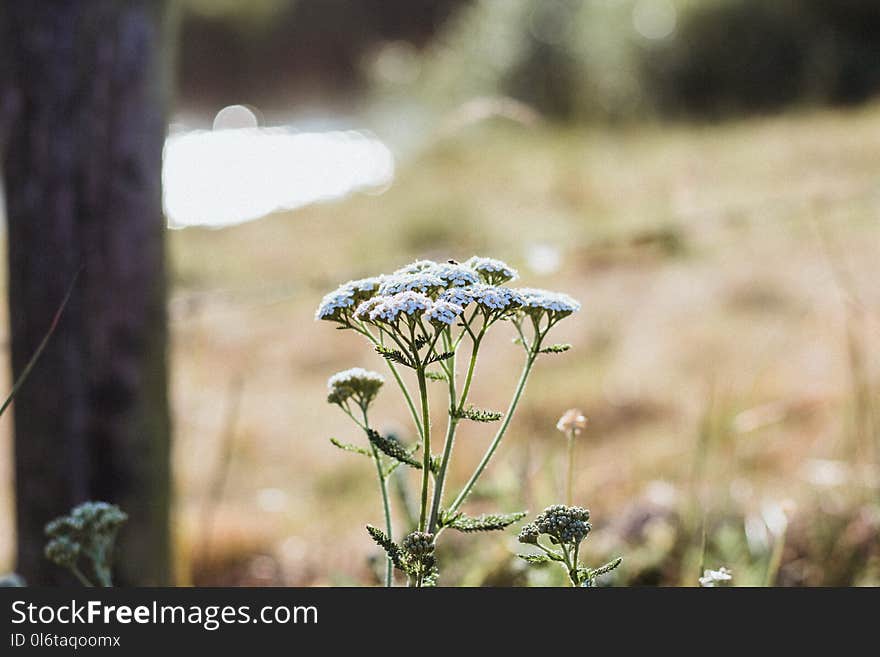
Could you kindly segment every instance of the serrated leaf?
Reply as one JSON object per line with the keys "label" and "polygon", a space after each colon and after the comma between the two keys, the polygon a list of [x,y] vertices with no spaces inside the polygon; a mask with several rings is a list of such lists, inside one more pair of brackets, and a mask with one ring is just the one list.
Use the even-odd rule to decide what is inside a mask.
{"label": "serrated leaf", "polygon": [[486,409],[481,409],[470,406],[468,408],[456,412],[456,417],[460,419],[465,419],[477,422],[486,423],[499,421],[503,417],[503,413]]}
{"label": "serrated leaf", "polygon": [[[383,474],[386,476],[390,476],[402,463],[397,460],[393,460]],[[410,457],[417,452],[420,448],[422,444],[418,443],[407,449],[407,453]]]}
{"label": "serrated leaf", "polygon": [[382,345],[376,345],[375,350],[377,353],[387,360],[403,365],[407,367],[414,368],[414,365],[409,357],[398,350],[391,349]]}
{"label": "serrated leaf", "polygon": [[552,563],[552,559],[545,555],[541,554],[518,554],[517,556],[525,561],[530,564],[535,565],[544,565]]}
{"label": "serrated leaf", "polygon": [[572,344],[554,344],[540,350],[539,349],[539,353],[552,354],[564,353],[572,348]]}
{"label": "serrated leaf", "polygon": [[439,354],[435,354],[426,360],[425,365],[428,365],[434,363],[454,357],[454,352],[444,352]]}
{"label": "serrated leaf", "polygon": [[390,435],[384,436],[378,432],[372,429],[366,429],[370,442],[374,445],[382,452],[393,459],[417,469],[421,469],[423,464],[411,457],[411,452],[395,437]]}
{"label": "serrated leaf", "polygon": [[591,570],[590,575],[591,578],[610,572],[617,568],[622,562],[622,558],[618,557],[612,561],[605,564],[595,569]]}
{"label": "serrated leaf", "polygon": [[423,335],[417,335],[414,341],[413,345],[417,351],[422,349],[423,347],[427,345],[429,341],[427,337]]}
{"label": "serrated leaf", "polygon": [[404,570],[404,566],[400,547],[389,537],[381,530],[371,525],[367,525],[366,528],[372,539],[384,550],[394,566],[400,570]]}
{"label": "serrated leaf", "polygon": [[372,453],[368,450],[349,443],[344,443],[335,438],[330,437],[329,442],[343,451],[360,454],[368,457],[372,457]]}
{"label": "serrated leaf", "polygon": [[516,512],[507,514],[485,514],[475,517],[471,517],[463,515],[452,521],[448,526],[451,528],[464,533],[468,533],[488,531],[498,531],[504,529],[525,517],[528,512]]}
{"label": "serrated leaf", "polygon": [[435,381],[446,381],[447,379],[446,375],[442,372],[430,371],[425,371],[425,377],[430,380]]}

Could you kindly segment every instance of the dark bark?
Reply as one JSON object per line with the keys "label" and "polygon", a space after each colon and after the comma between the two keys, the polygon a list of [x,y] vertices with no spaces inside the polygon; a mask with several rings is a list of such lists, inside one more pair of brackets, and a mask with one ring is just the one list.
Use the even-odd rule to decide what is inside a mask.
{"label": "dark bark", "polygon": [[9,299],[12,371],[16,377],[36,349],[73,278],[82,270],[57,330],[14,403],[18,570],[32,584],[65,583],[65,575],[42,557],[44,523],[87,498],[118,503],[131,517],[121,533],[116,581],[127,584],[161,584],[169,581],[169,416],[167,399],[164,222],[161,209],[161,154],[165,136],[170,42],[169,8],[165,0],[4,0],[0,5],[0,25],[9,82],[2,93],[7,111],[3,156],[8,225]]}

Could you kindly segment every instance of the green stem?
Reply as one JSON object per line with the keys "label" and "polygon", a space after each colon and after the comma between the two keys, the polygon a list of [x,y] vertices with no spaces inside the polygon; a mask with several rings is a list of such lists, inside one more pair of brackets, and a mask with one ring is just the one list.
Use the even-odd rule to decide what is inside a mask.
{"label": "green stem", "polygon": [[[386,532],[389,539],[393,540],[393,533],[391,511],[387,486],[387,477],[383,471],[381,458],[378,450],[373,442],[369,440],[371,447],[374,461],[376,465],[378,479],[382,498]],[[390,557],[386,554],[385,587],[391,587],[393,583],[393,565]],[[369,428],[369,424],[366,407],[362,405],[361,409],[364,422],[363,427],[366,433]]]}
{"label": "green stem", "polygon": [[[371,443],[374,459],[376,464],[377,472],[383,504],[383,508],[385,520],[386,532],[389,538],[393,539],[391,511],[387,486],[387,480],[383,472],[379,453],[376,447]],[[385,586],[390,588],[393,584],[393,565],[391,559],[386,554]]]}
{"label": "green stem", "polygon": [[472,382],[480,344],[484,331],[481,331],[479,335],[475,338],[466,376],[460,399],[460,401],[456,402],[455,381],[455,362],[453,358],[450,376],[450,405],[451,413],[449,419],[443,454],[439,471],[436,480],[428,533],[435,533],[444,489],[448,465],[450,461],[460,414],[464,408]]}
{"label": "green stem", "polygon": [[573,432],[569,431],[567,434],[568,442],[568,449],[567,456],[568,462],[567,467],[566,500],[566,505],[571,506],[573,502],[573,484],[574,476],[575,444]]}
{"label": "green stem", "polygon": [[78,579],[83,586],[91,588],[95,586],[88,579],[79,569],[76,565],[71,565],[70,570],[74,576]]}
{"label": "green stem", "polygon": [[524,390],[526,382],[537,355],[540,342],[536,340],[535,348],[529,353],[513,396],[502,423],[486,452],[471,477],[450,507],[450,512],[456,512],[464,502],[472,490],[478,479],[487,466],[491,458],[496,450],[508,427]]}
{"label": "green stem", "polygon": [[423,460],[419,531],[425,531],[427,525],[428,491],[429,480],[431,476],[430,416],[425,371],[423,367],[418,367],[417,374],[422,411],[422,438]]}
{"label": "green stem", "polygon": [[[394,364],[385,358],[387,364],[393,375],[405,399],[418,432],[419,436],[422,437],[422,427],[417,410],[410,394],[403,380]],[[370,340],[373,344],[377,346],[381,344],[369,331],[363,330],[358,331]]]}

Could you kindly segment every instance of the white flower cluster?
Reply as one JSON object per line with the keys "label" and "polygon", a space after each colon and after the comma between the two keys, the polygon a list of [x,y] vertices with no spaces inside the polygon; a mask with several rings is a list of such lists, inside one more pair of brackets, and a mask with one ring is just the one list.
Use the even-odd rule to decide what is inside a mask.
{"label": "white flower cluster", "polygon": [[378,294],[388,296],[407,291],[416,291],[425,294],[432,294],[442,289],[446,286],[444,280],[429,270],[420,272],[395,274],[384,279],[378,289]]}
{"label": "white flower cluster", "polygon": [[315,314],[315,320],[340,320],[347,310],[353,307],[358,303],[372,297],[378,290],[385,277],[380,276],[366,278],[350,281],[340,286],[335,290],[324,296]]}
{"label": "white flower cluster", "polygon": [[436,300],[432,305],[424,314],[425,319],[434,324],[451,326],[457,317],[463,313],[464,309],[462,306],[445,300]]}
{"label": "white flower cluster", "polygon": [[482,283],[461,288],[452,288],[443,293],[441,298],[466,308],[472,302],[487,310],[498,310],[513,309],[521,305],[520,297],[516,291],[505,287],[485,284]]}
{"label": "white flower cluster", "polygon": [[374,399],[385,380],[381,374],[361,368],[356,367],[333,374],[327,381],[328,393],[328,402],[340,404],[355,396],[359,398],[363,403],[368,404]]}
{"label": "white flower cluster", "polygon": [[418,312],[428,311],[433,305],[432,300],[426,295],[418,292],[404,291],[395,294],[377,296],[361,304],[355,312],[355,316],[363,321],[394,323],[404,314],[411,316]]}
{"label": "white flower cluster", "polygon": [[546,314],[553,319],[558,319],[579,310],[581,304],[565,294],[529,288],[511,289],[501,284],[519,277],[516,270],[499,260],[474,256],[463,264],[452,261],[441,263],[428,260],[419,260],[399,269],[392,274],[352,281],[344,284],[324,297],[316,313],[316,319],[334,321],[347,324],[354,318],[361,321],[394,324],[404,316],[413,317],[418,313],[427,321],[437,326],[451,326],[467,306],[474,304],[484,313],[488,321],[493,321],[517,310],[534,318]]}
{"label": "white flower cluster", "polygon": [[476,284],[480,282],[479,274],[473,269],[465,265],[450,263],[438,264],[429,271],[441,279],[445,282],[445,287],[462,287]]}
{"label": "white flower cluster", "polygon": [[518,279],[518,272],[514,269],[502,261],[495,259],[484,257],[473,256],[465,262],[465,265],[475,271],[482,277],[485,282],[492,284],[498,284],[507,282]]}
{"label": "white flower cluster", "polygon": [[563,293],[553,292],[541,289],[527,288],[520,288],[516,290],[519,295],[524,312],[531,315],[541,314],[545,312],[552,315],[564,316],[580,310],[581,304],[571,297]]}

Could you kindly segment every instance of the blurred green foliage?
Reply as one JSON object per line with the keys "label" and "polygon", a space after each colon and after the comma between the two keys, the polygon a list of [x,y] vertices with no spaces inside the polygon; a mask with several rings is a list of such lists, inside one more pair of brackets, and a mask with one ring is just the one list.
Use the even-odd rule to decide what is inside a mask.
{"label": "blurred green foliage", "polygon": [[618,118],[661,114],[715,117],[768,110],[801,103],[850,103],[865,100],[880,87],[880,4],[854,0],[831,3],[823,0],[576,0],[478,0],[461,10],[422,57],[421,92],[438,103],[460,102],[477,95],[507,95],[531,105],[547,116],[555,119]]}

